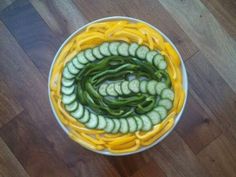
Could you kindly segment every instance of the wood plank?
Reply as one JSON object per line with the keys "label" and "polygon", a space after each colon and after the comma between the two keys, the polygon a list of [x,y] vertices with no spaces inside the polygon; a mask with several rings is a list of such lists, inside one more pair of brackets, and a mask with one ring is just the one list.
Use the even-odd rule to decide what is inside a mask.
{"label": "wood plank", "polygon": [[20,114],[12,121],[0,130],[0,134],[1,136],[15,155],[19,160],[26,170],[31,177],[47,177],[50,173],[50,177],[59,177],[57,176],[69,177],[73,176],[73,175],[62,160],[58,158],[54,150],[54,145],[47,140],[45,134],[37,129],[31,119],[28,113],[24,111]]}
{"label": "wood plank", "polygon": [[[45,137],[53,146],[59,158],[65,162],[73,172],[75,176],[90,176],[94,174],[102,176],[119,176],[118,172],[114,168],[104,157],[87,150],[70,140],[61,129],[54,118],[50,110],[50,106],[48,102],[47,87],[47,81],[42,77],[37,69],[23,51],[17,44],[17,43],[7,30],[5,26],[1,23],[0,28],[0,33],[4,37],[0,37],[0,41],[4,41],[4,45],[0,46],[5,52],[0,54],[0,75],[5,75],[4,80],[8,85],[11,93],[19,100],[23,107],[29,114],[32,124],[42,132],[44,132]],[[14,52],[12,52],[12,48],[14,48]],[[17,79],[14,78],[17,74]]]}
{"label": "wood plank", "polygon": [[2,139],[0,136],[0,176],[3,177],[29,177],[29,176],[20,163],[16,158]]}
{"label": "wood plank", "polygon": [[154,161],[150,161],[150,162],[143,166],[142,168],[135,172],[135,174],[130,177],[148,177],[146,176],[151,177],[166,177],[165,173],[162,170]]}
{"label": "wood plank", "polygon": [[208,114],[207,113],[201,106],[193,96],[190,91],[188,98],[185,110],[183,116],[176,129],[178,133],[184,140],[194,153],[196,154],[206,147],[205,146],[209,144],[210,143],[222,133],[221,128],[217,126],[215,122],[215,118]]}
{"label": "wood plank", "polygon": [[232,38],[236,39],[236,1],[234,0],[223,0],[225,1],[219,0],[201,0],[202,2],[216,18],[220,23],[227,31],[232,37]]}
{"label": "wood plank", "polygon": [[1,0],[0,3],[0,11],[1,11],[7,7],[15,1],[16,0]]}
{"label": "wood plank", "polygon": [[58,49],[60,44],[61,44],[62,40],[51,31],[46,24],[33,7],[27,0],[22,0],[20,1],[16,1],[10,6],[0,13],[0,18],[5,25],[6,25],[8,29],[16,39],[19,44],[37,67],[46,79],[48,77],[49,69],[51,63],[55,54]]}
{"label": "wood plank", "polygon": [[[87,19],[92,20],[108,16],[112,16],[119,15],[129,16],[141,19],[150,23],[157,27],[162,31],[170,38],[180,51],[180,52],[184,59],[187,59],[195,53],[198,49],[189,38],[183,31],[169,14],[162,6],[158,1],[149,1],[149,3],[140,0],[136,1],[119,1],[105,0],[94,3],[93,0],[80,0],[75,2],[80,10],[84,15]],[[136,10],[141,8],[142,6],[142,10]]]}
{"label": "wood plank", "polygon": [[[8,123],[11,120],[18,114],[23,111],[23,109],[22,107],[14,97],[9,91],[9,89],[5,82],[1,79],[2,76],[0,76],[0,129],[4,124]],[[4,52],[3,50],[0,52]],[[2,45],[1,43],[0,46]]]}
{"label": "wood plank", "polygon": [[236,78],[235,80],[236,72],[236,59],[236,43],[222,27],[213,16],[206,7],[202,4],[200,0],[187,0],[189,1],[177,0],[174,1],[170,0],[160,0],[161,4],[165,7],[187,34],[190,38],[197,46],[219,73],[236,93]]}
{"label": "wood plank", "polygon": [[55,35],[60,36],[65,39],[69,35],[76,30],[82,26],[87,23],[87,21],[75,5],[71,0],[67,1],[59,0],[46,1],[46,0],[42,1],[34,0],[29,0],[40,15],[48,25]]}
{"label": "wood plank", "polygon": [[176,132],[172,132],[166,139],[157,146],[148,151],[146,155],[150,158],[154,160],[166,174],[166,176],[171,177],[175,177],[179,176],[184,177],[207,177],[211,176],[209,174],[204,167],[200,163],[198,159],[195,155],[183,140]]}
{"label": "wood plank", "polygon": [[[222,135],[210,144],[202,151],[200,152],[198,156],[201,161],[201,162],[208,170],[211,175],[215,177],[223,177],[221,176],[228,177],[234,177],[236,173],[236,155],[235,151],[236,147],[236,141],[228,138],[228,137],[232,135],[231,132]],[[230,133],[231,135],[228,134]]]}
{"label": "wood plank", "polygon": [[236,95],[230,87],[214,68],[208,61],[202,53],[198,53],[189,59],[186,63],[187,68],[189,77],[190,84],[193,90],[202,100],[217,118],[218,125],[224,129],[226,129],[230,126],[236,127],[236,122],[235,118],[236,116],[236,112],[235,105]]}

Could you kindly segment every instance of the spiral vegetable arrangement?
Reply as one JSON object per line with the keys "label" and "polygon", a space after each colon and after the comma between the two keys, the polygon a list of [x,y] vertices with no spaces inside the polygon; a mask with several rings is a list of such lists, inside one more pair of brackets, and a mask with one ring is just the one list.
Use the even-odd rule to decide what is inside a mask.
{"label": "spiral vegetable arrangement", "polygon": [[61,51],[56,60],[53,67],[50,79],[50,98],[57,115],[63,124],[69,128],[69,135],[73,140],[90,149],[101,150],[107,150],[111,152],[120,154],[135,151],[141,147],[150,145],[162,136],[173,126],[175,117],[182,107],[184,101],[185,95],[182,85],[182,78],[179,57],[173,47],[167,42],[163,38],[159,33],[144,23],[131,23],[127,21],[110,21],[92,24],[87,27],[85,31],[75,35],[65,46]]}

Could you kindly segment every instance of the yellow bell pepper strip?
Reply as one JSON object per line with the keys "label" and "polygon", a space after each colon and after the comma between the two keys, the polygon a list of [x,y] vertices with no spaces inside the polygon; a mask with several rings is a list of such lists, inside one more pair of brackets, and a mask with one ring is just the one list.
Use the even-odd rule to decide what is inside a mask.
{"label": "yellow bell pepper strip", "polygon": [[135,140],[135,145],[134,146],[130,148],[120,149],[114,149],[110,147],[108,147],[108,150],[111,152],[116,154],[120,154],[124,153],[133,152],[137,150],[138,148],[139,150],[140,144],[140,140]]}

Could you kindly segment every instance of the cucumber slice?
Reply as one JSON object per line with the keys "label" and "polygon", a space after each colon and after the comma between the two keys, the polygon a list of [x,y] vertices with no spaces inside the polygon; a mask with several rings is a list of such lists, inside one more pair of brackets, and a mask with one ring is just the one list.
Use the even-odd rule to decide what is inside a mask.
{"label": "cucumber slice", "polygon": [[167,88],[163,89],[165,90],[162,90],[161,94],[161,98],[164,99],[165,99],[165,98],[170,100],[173,101],[174,99],[175,94],[174,93],[171,89]]}
{"label": "cucumber slice", "polygon": [[136,43],[131,43],[128,50],[129,54],[129,55],[134,56],[136,56],[136,52],[139,47],[140,46]]}
{"label": "cucumber slice", "polygon": [[96,47],[92,49],[92,52],[94,56],[96,59],[101,59],[105,57],[100,53],[99,47]]}
{"label": "cucumber slice", "polygon": [[138,93],[139,92],[140,84],[139,80],[135,79],[131,81],[130,81],[128,86],[131,91],[135,93]]}
{"label": "cucumber slice", "polygon": [[141,93],[147,93],[148,92],[147,89],[148,81],[144,80],[142,80],[140,84],[140,89]]}
{"label": "cucumber slice", "polygon": [[106,96],[107,94],[106,90],[108,86],[108,84],[104,83],[106,84],[103,84],[100,86],[98,92],[99,90],[99,92],[102,96]]}
{"label": "cucumber slice", "polygon": [[167,111],[163,106],[159,106],[154,109],[156,111],[160,114],[161,117],[161,121],[162,120],[167,116]]}
{"label": "cucumber slice", "polygon": [[69,87],[73,85],[74,84],[74,80],[72,79],[69,80],[64,77],[62,77],[62,85],[66,87]]}
{"label": "cucumber slice", "polygon": [[70,95],[74,92],[75,88],[75,86],[73,85],[69,87],[62,86],[61,88],[61,92],[66,95]]}
{"label": "cucumber slice", "polygon": [[167,88],[166,84],[162,82],[158,82],[156,86],[156,92],[159,96],[160,95],[163,89]]}
{"label": "cucumber slice", "polygon": [[118,55],[118,48],[121,43],[119,42],[111,42],[109,45],[109,50],[112,55]]}
{"label": "cucumber slice", "polygon": [[120,131],[122,133],[128,133],[129,129],[128,123],[126,119],[122,118],[123,119],[119,119],[121,124],[119,132]]}
{"label": "cucumber slice", "polygon": [[147,89],[149,94],[154,95],[156,94],[156,86],[158,82],[154,80],[150,80],[152,81],[149,81],[147,85]]}
{"label": "cucumber slice", "polygon": [[92,129],[96,128],[98,124],[98,118],[95,114],[91,113],[90,112],[90,117],[89,121],[85,124],[86,127]]}
{"label": "cucumber slice", "polygon": [[163,60],[164,60],[164,57],[160,54],[159,54],[155,56],[153,60],[153,65],[157,67],[158,67],[159,63]]}
{"label": "cucumber slice", "polygon": [[111,54],[108,47],[109,47],[109,43],[107,42],[106,42],[102,44],[99,48],[100,53],[104,56],[111,56]]}
{"label": "cucumber slice", "polygon": [[118,50],[118,54],[122,56],[129,56],[129,51],[128,53],[129,46],[130,45],[125,42],[123,42],[119,45]]}
{"label": "cucumber slice", "polygon": [[77,101],[75,101],[70,104],[69,105],[65,105],[65,109],[70,112],[71,112],[75,111],[78,107],[78,105]]}
{"label": "cucumber slice", "polygon": [[85,110],[83,106],[79,103],[78,104],[77,109],[75,111],[71,112],[71,114],[74,118],[79,119],[81,119],[84,113],[84,109]]}
{"label": "cucumber slice", "polygon": [[88,58],[86,59],[92,62],[96,60],[96,59],[93,54],[92,51],[92,49],[86,49],[84,53],[85,53],[85,57]]}
{"label": "cucumber slice", "polygon": [[121,82],[117,82],[117,84],[116,82],[114,88],[118,95],[122,95],[123,94],[121,88]]}
{"label": "cucumber slice", "polygon": [[119,130],[121,125],[120,121],[117,119],[113,119],[115,126],[113,130],[112,129],[112,133],[118,133]]}
{"label": "cucumber slice", "polygon": [[134,118],[135,118],[137,125],[137,131],[142,129],[143,125],[142,119],[138,118],[140,117],[135,116]]}
{"label": "cucumber slice", "polygon": [[127,95],[131,93],[131,91],[128,86],[129,84],[129,82],[127,81],[123,81],[121,84],[121,89],[123,94]]}
{"label": "cucumber slice", "polygon": [[74,66],[72,62],[69,62],[67,66],[70,73],[74,74],[74,75],[78,74],[79,70],[80,69],[78,69]]}
{"label": "cucumber slice", "polygon": [[149,63],[153,63],[153,60],[156,54],[157,56],[158,52],[154,51],[149,51],[146,56],[146,59]]}
{"label": "cucumber slice", "polygon": [[98,124],[97,129],[104,129],[106,126],[106,121],[104,117],[100,115],[98,115]]}
{"label": "cucumber slice", "polygon": [[159,64],[158,63],[158,68],[161,70],[165,70],[167,66],[167,64],[165,60],[161,60]]}
{"label": "cucumber slice", "polygon": [[159,123],[160,121],[161,123],[161,117],[159,113],[156,111],[154,110],[150,112],[146,115],[150,118],[150,119],[153,125],[155,125]]}
{"label": "cucumber slice", "polygon": [[137,49],[136,54],[136,56],[140,59],[145,59],[148,52],[149,52],[149,48],[145,46],[141,46]]}
{"label": "cucumber slice", "polygon": [[74,74],[73,76],[73,74],[69,72],[68,67],[66,66],[63,71],[63,77],[64,77],[69,80],[73,79],[75,76]]}
{"label": "cucumber slice", "polygon": [[128,119],[127,117],[127,120],[129,128],[129,132],[132,132],[130,133],[137,131],[137,125],[136,121],[133,117],[129,117]]}
{"label": "cucumber slice", "polygon": [[67,105],[72,103],[76,98],[76,94],[72,93],[74,94],[68,95],[64,95],[63,93],[62,97],[62,101],[64,105]]}
{"label": "cucumber slice", "polygon": [[170,110],[172,107],[172,101],[168,99],[161,99],[158,103],[159,106],[163,106],[164,107],[168,110]]}
{"label": "cucumber slice", "polygon": [[110,83],[112,84],[108,84],[108,87],[106,87],[106,91],[107,95],[114,96],[118,96],[117,92],[116,92],[114,87],[114,83]]}
{"label": "cucumber slice", "polygon": [[109,118],[106,118],[106,123],[107,123],[105,128],[104,129],[105,132],[111,133],[114,128],[115,128],[115,124],[113,120]]}
{"label": "cucumber slice", "polygon": [[77,58],[77,57],[73,59],[72,62],[75,67],[79,70],[83,68],[85,66],[79,62]]}
{"label": "cucumber slice", "polygon": [[79,63],[83,64],[87,64],[89,62],[86,58],[84,54],[84,51],[80,52],[77,56],[77,59]]}
{"label": "cucumber slice", "polygon": [[143,126],[141,130],[144,131],[148,131],[152,129],[152,125],[153,126],[151,121],[149,117],[145,115],[141,115],[140,117],[143,122]]}
{"label": "cucumber slice", "polygon": [[90,118],[89,112],[85,107],[84,109],[84,113],[83,116],[78,120],[82,123],[87,123],[88,122]]}

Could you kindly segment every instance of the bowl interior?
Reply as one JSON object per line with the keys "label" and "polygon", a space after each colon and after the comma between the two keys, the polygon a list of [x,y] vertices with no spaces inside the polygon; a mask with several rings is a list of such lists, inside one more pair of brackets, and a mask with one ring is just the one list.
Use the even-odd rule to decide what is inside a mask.
{"label": "bowl interior", "polygon": [[[48,95],[51,95],[50,94],[50,89],[49,85],[51,76],[52,69],[57,58],[60,52],[67,42],[77,34],[84,30],[88,25],[99,22],[112,21],[126,20],[132,22],[141,22],[146,24],[150,26],[161,34],[165,39],[167,41],[172,45],[177,52],[181,61],[181,66],[183,82],[183,88],[186,94],[183,106],[181,110],[178,114],[175,119],[174,126],[160,138],[150,145],[148,146],[142,147],[136,151],[128,153],[120,154],[114,154],[110,152],[105,150],[103,151],[91,150],[93,151],[100,154],[107,155],[118,156],[135,154],[136,153],[141,152],[148,149],[152,147],[160,142],[171,133],[174,128],[179,121],[184,110],[187,98],[188,90],[188,82],[186,70],[183,60],[179,52],[175,46],[172,42],[165,34],[155,27],[148,23],[141,20],[129,17],[118,16],[114,16],[112,17],[108,17],[96,20],[89,23],[80,28],[70,35],[64,42],[60,47],[55,56],[51,65],[49,74],[48,83]],[[50,96],[49,97],[49,99],[52,111],[57,121],[63,130],[68,134],[68,128],[63,125],[57,115],[55,111],[51,101]]]}

